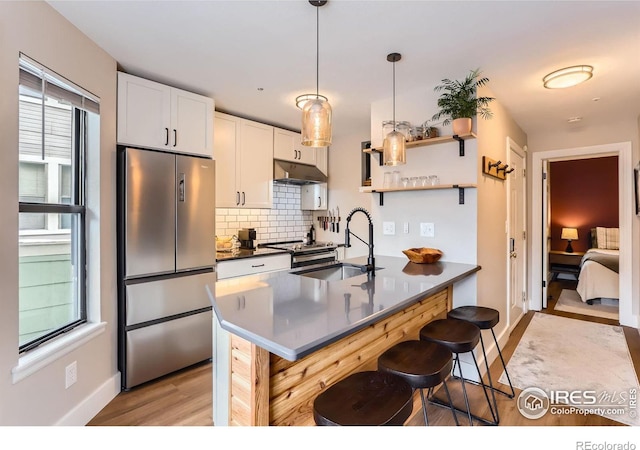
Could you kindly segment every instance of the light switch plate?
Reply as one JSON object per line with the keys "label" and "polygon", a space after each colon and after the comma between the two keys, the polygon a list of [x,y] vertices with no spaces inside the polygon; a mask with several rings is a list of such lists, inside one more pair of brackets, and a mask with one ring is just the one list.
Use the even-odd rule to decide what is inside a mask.
{"label": "light switch plate", "polygon": [[420,236],[423,237],[435,237],[435,228],[433,223],[420,223]]}
{"label": "light switch plate", "polygon": [[395,222],[383,222],[383,235],[395,235]]}

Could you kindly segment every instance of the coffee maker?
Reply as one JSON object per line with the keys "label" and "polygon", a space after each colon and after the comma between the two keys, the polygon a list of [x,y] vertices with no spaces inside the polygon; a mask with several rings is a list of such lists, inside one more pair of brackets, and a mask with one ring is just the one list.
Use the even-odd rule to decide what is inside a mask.
{"label": "coffee maker", "polygon": [[254,241],[256,238],[256,230],[253,228],[244,228],[239,230],[238,234],[238,238],[240,242],[240,248],[242,249],[255,250],[255,246]]}

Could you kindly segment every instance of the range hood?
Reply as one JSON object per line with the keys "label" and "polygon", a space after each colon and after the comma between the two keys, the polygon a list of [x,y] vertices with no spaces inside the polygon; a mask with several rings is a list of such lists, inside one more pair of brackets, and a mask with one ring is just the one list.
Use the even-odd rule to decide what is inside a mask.
{"label": "range hood", "polygon": [[279,183],[301,185],[323,183],[327,182],[327,176],[319,170],[316,166],[274,159],[274,176],[273,181]]}

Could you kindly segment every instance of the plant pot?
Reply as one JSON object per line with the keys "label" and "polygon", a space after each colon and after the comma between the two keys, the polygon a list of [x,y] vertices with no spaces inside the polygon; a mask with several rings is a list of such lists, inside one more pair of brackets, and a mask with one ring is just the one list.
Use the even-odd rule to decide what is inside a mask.
{"label": "plant pot", "polygon": [[452,121],[452,127],[454,135],[465,135],[471,133],[472,125],[472,118],[457,118]]}

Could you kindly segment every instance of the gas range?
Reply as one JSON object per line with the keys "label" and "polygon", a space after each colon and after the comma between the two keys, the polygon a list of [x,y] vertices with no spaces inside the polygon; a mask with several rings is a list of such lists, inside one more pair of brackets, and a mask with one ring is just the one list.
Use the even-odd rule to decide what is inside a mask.
{"label": "gas range", "polygon": [[289,251],[292,256],[292,268],[327,262],[336,261],[337,257],[336,249],[338,246],[332,242],[316,242],[312,244],[306,244],[302,241],[285,241],[283,242],[276,242],[259,244],[259,247]]}

